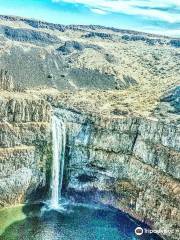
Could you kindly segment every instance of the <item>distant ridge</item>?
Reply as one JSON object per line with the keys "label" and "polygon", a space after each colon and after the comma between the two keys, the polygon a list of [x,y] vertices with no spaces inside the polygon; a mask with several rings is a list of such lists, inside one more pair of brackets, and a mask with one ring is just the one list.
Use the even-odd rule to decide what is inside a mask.
{"label": "distant ridge", "polygon": [[[172,37],[171,37],[164,35],[148,33],[140,31],[124,29],[116,28],[112,27],[108,27],[101,25],[76,25],[72,24],[68,25],[63,24],[51,23],[44,21],[36,19],[31,18],[27,18],[18,16],[6,15],[0,15],[0,19],[8,20],[13,21],[22,21],[26,23],[35,28],[48,28],[52,30],[55,30],[64,31],[68,29],[84,31],[91,30],[109,30],[115,33],[130,34],[139,35],[139,34],[148,36],[149,37],[158,37],[162,38],[171,39]],[[180,39],[180,38],[173,37],[173,40],[174,39]]]}

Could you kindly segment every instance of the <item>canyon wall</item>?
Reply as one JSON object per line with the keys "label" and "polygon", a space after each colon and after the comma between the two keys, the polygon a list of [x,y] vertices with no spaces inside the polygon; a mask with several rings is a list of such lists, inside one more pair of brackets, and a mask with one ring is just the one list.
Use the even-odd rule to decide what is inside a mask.
{"label": "canyon wall", "polygon": [[168,238],[178,239],[179,232],[178,231],[180,219],[179,203],[180,191],[180,167],[179,163],[180,155],[180,126],[172,123],[168,124],[155,118],[126,117],[104,118],[63,110],[57,110],[57,114],[67,123],[67,137],[66,169],[65,173],[66,181],[66,191],[75,195],[85,193],[95,199],[114,206],[147,223],[155,229],[165,229],[170,231]]}
{"label": "canyon wall", "polygon": [[[65,191],[69,198],[83,195],[90,198],[116,207],[128,213],[132,216],[148,224],[157,230],[162,229],[171,231],[167,239],[178,239],[178,231],[180,219],[179,203],[180,195],[180,167],[179,163],[180,155],[180,130],[178,122],[169,122],[155,118],[138,117],[133,115],[123,116],[103,116],[70,110],[66,108],[56,108],[53,113],[65,121],[67,136],[64,181]],[[4,93],[0,97],[1,110],[0,115],[0,207],[42,199],[49,191],[49,185],[52,155],[51,132],[50,120],[52,112],[52,106],[57,107],[59,103],[52,97],[45,99],[32,93]]]}
{"label": "canyon wall", "polygon": [[27,202],[25,201],[35,200],[34,196],[40,198],[44,188],[47,186],[47,181],[49,173],[51,157],[51,137],[50,124],[49,126],[51,108],[48,103],[36,96],[30,96],[24,93],[4,92],[0,95],[0,176],[0,208],[7,206]]}

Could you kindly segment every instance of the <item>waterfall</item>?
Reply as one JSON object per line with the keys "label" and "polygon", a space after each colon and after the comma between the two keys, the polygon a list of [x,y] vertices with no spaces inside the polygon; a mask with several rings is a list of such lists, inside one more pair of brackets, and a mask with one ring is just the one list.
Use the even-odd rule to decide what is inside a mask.
{"label": "waterfall", "polygon": [[61,197],[62,185],[63,181],[64,161],[65,154],[66,134],[66,130],[64,122],[61,119],[54,115],[52,119],[52,129],[53,151],[53,156],[52,171],[51,190],[52,191],[51,198],[51,202],[50,204],[52,208],[58,208],[59,206],[59,201]]}

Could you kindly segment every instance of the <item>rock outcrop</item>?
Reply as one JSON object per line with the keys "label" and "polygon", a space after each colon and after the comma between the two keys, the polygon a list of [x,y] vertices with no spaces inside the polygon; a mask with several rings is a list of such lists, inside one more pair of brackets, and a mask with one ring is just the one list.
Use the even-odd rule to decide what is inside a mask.
{"label": "rock outcrop", "polygon": [[49,104],[36,96],[30,96],[25,93],[1,92],[1,94],[0,101],[0,179],[0,207],[18,204],[33,199],[43,197],[43,191],[41,191],[47,187],[49,180],[49,175],[51,156],[51,132],[49,123],[51,110]]}
{"label": "rock outcrop", "polygon": [[0,33],[3,33],[8,39],[12,39],[16,41],[25,42],[35,42],[36,44],[40,43],[47,44],[53,44],[58,43],[60,42],[58,38],[55,36],[51,36],[50,34],[46,33],[45,33],[34,31],[30,29],[21,29],[16,28],[16,29],[9,27],[5,26],[1,26],[0,29]]}

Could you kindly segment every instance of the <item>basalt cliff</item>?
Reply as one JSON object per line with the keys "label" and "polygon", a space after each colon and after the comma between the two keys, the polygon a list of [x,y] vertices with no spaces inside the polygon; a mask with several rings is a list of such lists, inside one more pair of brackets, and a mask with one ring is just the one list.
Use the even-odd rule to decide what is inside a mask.
{"label": "basalt cliff", "polygon": [[48,199],[51,174],[52,150],[52,141],[51,118],[54,114],[63,120],[66,126],[66,141],[65,164],[63,187],[65,195],[72,199],[85,196],[94,201],[99,201],[116,207],[136,218],[147,223],[154,229],[164,229],[172,231],[162,236],[166,239],[179,239],[180,205],[180,85],[179,75],[180,69],[180,40],[162,36],[158,36],[136,32],[96,26],[67,26],[51,24],[23,18],[0,16],[0,93],[0,208],[20,203],[31,202]]}

